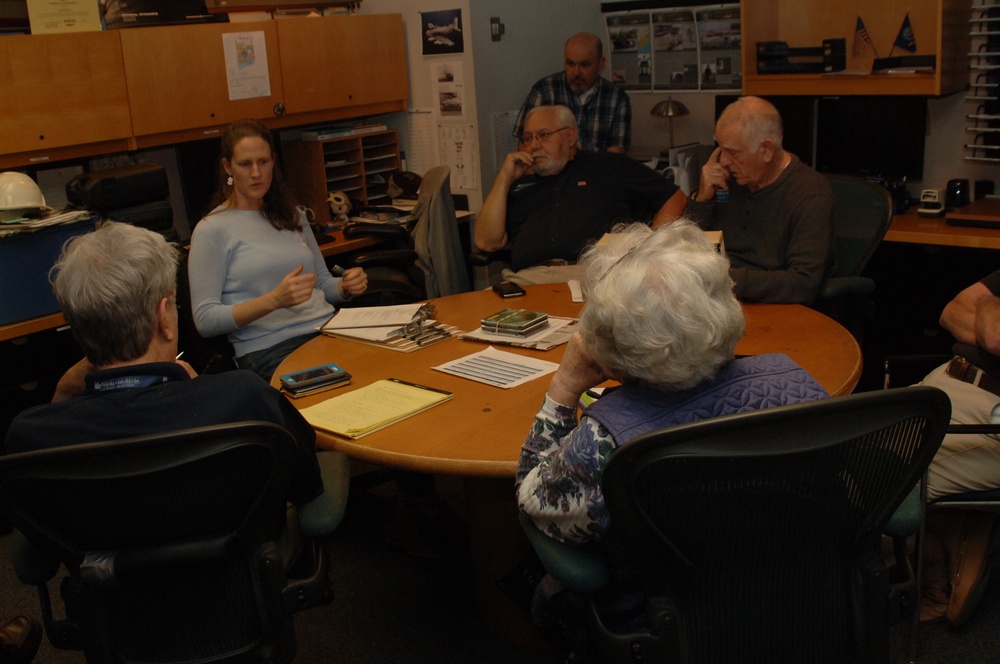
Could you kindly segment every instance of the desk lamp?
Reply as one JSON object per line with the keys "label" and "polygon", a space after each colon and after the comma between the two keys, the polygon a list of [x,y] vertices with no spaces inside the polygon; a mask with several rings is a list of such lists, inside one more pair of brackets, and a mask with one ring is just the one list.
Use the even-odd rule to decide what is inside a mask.
{"label": "desk lamp", "polygon": [[673,125],[674,117],[688,115],[690,110],[682,103],[667,96],[667,99],[657,103],[650,111],[651,115],[661,117],[667,117],[669,120],[669,130],[670,148],[674,148],[674,138]]}

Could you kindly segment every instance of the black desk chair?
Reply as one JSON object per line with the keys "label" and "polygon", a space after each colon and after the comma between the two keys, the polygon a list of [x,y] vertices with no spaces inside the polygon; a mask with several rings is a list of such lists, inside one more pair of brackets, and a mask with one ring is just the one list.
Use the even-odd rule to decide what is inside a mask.
{"label": "black desk chair", "polygon": [[88,662],[290,662],[296,652],[292,612],[331,601],[328,551],[316,543],[309,547],[311,562],[301,557],[299,565],[308,571],[297,580],[289,579],[277,543],[285,525],[286,495],[294,461],[294,441],[288,431],[267,422],[246,422],[10,455],[0,458],[0,505],[18,529],[35,546],[56,557],[68,571],[61,590],[67,612],[64,620],[54,618],[46,581],[37,579],[46,631],[55,648],[83,650]]}
{"label": "black desk chair", "polygon": [[581,556],[576,580],[584,586],[571,603],[579,611],[572,636],[579,654],[591,654],[594,662],[709,662],[830,663],[888,661],[888,631],[893,597],[881,553],[881,528],[926,469],[941,442],[951,412],[947,395],[931,387],[865,393],[721,417],[656,431],[633,440],[613,453],[603,473],[602,486],[611,517],[612,534],[621,539],[634,559],[646,596],[647,629],[619,635],[606,628],[591,594],[597,586],[594,547],[563,547],[563,552],[535,548],[553,576],[566,556]]}
{"label": "black desk chair", "polygon": [[870,295],[876,290],[873,279],[862,276],[862,272],[885,235],[892,221],[893,205],[891,194],[885,187],[858,177],[842,175],[826,175],[833,191],[833,204],[832,217],[835,237],[834,251],[836,263],[836,272],[823,283],[814,308],[833,318],[849,329],[861,341],[866,321],[871,318]]}
{"label": "black desk chair", "polygon": [[469,272],[458,229],[455,204],[450,189],[450,168],[442,165],[431,168],[423,175],[417,202],[410,214],[415,218],[410,224],[352,223],[344,228],[345,238],[374,237],[391,242],[389,249],[376,248],[355,257],[351,265],[363,267],[369,275],[368,290],[364,295],[352,300],[352,306],[408,303],[470,291]]}

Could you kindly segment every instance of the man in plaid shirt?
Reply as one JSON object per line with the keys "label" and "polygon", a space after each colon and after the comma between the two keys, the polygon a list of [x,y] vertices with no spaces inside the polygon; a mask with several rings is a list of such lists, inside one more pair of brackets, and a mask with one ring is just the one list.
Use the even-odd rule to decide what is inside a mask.
{"label": "man in plaid shirt", "polygon": [[537,106],[550,105],[562,105],[571,109],[576,117],[579,131],[579,146],[581,150],[595,152],[604,150],[625,153],[630,145],[631,106],[627,94],[599,74],[605,65],[602,42],[598,36],[590,33],[578,33],[567,40],[564,49],[565,59],[564,70],[541,79],[532,87],[515,122],[513,134],[519,138],[523,134],[525,117],[528,111]]}

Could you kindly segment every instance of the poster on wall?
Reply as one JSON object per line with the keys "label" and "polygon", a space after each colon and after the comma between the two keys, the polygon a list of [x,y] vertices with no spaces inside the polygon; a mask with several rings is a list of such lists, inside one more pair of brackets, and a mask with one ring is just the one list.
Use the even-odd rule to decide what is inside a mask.
{"label": "poster on wall", "polygon": [[697,31],[693,12],[689,10],[655,12],[652,14],[655,81],[654,87],[673,89],[697,89],[698,81],[695,73],[697,69],[698,46]]}
{"label": "poster on wall", "polygon": [[434,82],[435,90],[435,95],[438,101],[438,109],[440,117],[454,119],[464,118],[465,114],[464,76],[461,60],[450,60],[431,63],[431,78]]}
{"label": "poster on wall", "polygon": [[265,36],[263,30],[244,33],[227,33],[222,36],[227,76],[229,99],[233,100],[266,97],[271,95]]}
{"label": "poster on wall", "polygon": [[612,74],[612,81],[626,89],[648,89],[652,81],[651,48],[651,37],[649,13],[611,15],[607,19],[610,49],[610,63]]}
{"label": "poster on wall", "polygon": [[741,31],[740,14],[738,8],[700,10],[696,14],[699,34],[700,50],[702,55],[700,75],[702,88],[740,88],[742,84],[739,66],[734,67],[734,62],[738,64],[741,47]]}
{"label": "poster on wall", "polygon": [[737,4],[718,5],[660,9],[649,11],[636,10],[607,14],[606,23],[613,83],[627,90],[665,90],[738,89],[742,86],[741,63],[740,10]]}
{"label": "poster on wall", "polygon": [[421,12],[421,24],[423,32],[423,55],[453,54],[464,52],[463,26],[461,9]]}

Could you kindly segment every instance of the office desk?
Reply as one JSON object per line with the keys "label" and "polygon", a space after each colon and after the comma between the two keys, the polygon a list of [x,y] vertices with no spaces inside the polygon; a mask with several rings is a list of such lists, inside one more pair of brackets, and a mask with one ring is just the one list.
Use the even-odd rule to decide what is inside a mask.
{"label": "office desk", "polygon": [[[409,354],[345,340],[319,336],[293,353],[277,368],[275,376],[332,361],[338,363],[353,375],[352,386],[292,401],[299,409],[382,378],[393,377],[454,392],[454,399],[356,441],[317,430],[317,443],[320,447],[339,450],[352,457],[396,468],[463,477],[477,605],[496,630],[514,642],[532,644],[538,633],[525,623],[525,618],[497,587],[497,582],[515,567],[530,547],[518,524],[512,484],[520,449],[548,386],[549,375],[508,391],[436,371],[430,367],[482,350],[485,344],[452,339]],[[802,305],[746,305],[746,333],[736,350],[738,354],[786,353],[810,372],[833,396],[850,393],[861,376],[861,352],[852,335],[836,322]],[[583,306],[572,302],[565,283],[529,286],[525,297],[504,300],[487,290],[435,299],[436,318],[465,330],[475,330],[481,318],[506,307],[538,309],[559,316],[577,316]],[[543,352],[504,347],[500,349],[558,362],[566,346]]]}
{"label": "office desk", "polygon": [[1000,249],[1000,229],[953,226],[947,224],[944,217],[933,218],[921,217],[914,212],[895,215],[883,241],[890,242],[932,245],[981,249]]}

